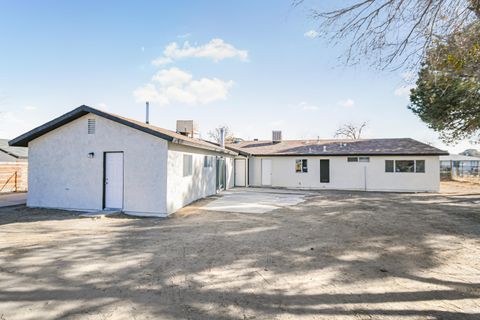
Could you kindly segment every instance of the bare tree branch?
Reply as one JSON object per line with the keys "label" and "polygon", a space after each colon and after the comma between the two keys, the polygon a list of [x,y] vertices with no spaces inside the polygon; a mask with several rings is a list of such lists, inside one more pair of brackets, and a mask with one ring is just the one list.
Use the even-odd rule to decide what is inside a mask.
{"label": "bare tree branch", "polygon": [[[381,69],[396,69],[402,67],[416,68],[434,42],[447,36],[460,31],[473,22],[480,19],[480,0],[359,0],[350,5],[342,5],[342,1],[334,2],[333,8],[317,9],[312,10],[312,18],[319,22],[319,30],[321,35],[335,44],[345,40],[348,44],[343,57],[347,64],[355,64],[365,58],[374,66]],[[294,0],[293,5],[298,6],[304,3],[308,0]]]}
{"label": "bare tree branch", "polygon": [[360,139],[361,139],[362,132],[365,127],[367,126],[367,122],[363,122],[361,125],[357,126],[351,123],[345,124],[339,127],[336,131],[334,135],[334,137],[338,138],[355,139],[353,140]]}
{"label": "bare tree branch", "polygon": [[229,127],[225,125],[220,125],[222,126],[219,126],[213,130],[208,132],[208,136],[211,141],[218,143],[220,143],[221,129],[222,128],[224,128],[225,140],[225,142],[232,142],[236,139],[233,133]]}

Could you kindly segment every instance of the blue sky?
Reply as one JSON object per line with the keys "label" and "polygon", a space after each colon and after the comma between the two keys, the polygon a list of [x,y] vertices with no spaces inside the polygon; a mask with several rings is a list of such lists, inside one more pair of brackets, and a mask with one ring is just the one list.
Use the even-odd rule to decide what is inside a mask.
{"label": "blue sky", "polygon": [[305,7],[292,8],[291,1],[260,1],[83,1],[0,1],[0,137],[12,138],[80,105],[85,104],[139,120],[144,120],[144,99],[151,100],[151,123],[174,130],[176,119],[195,119],[204,137],[208,131],[221,124],[227,124],[236,135],[245,138],[270,139],[272,129],[281,129],[285,139],[317,138],[331,138],[336,128],[343,123],[368,121],[365,137],[411,137],[457,153],[470,146],[467,141],[455,146],[445,146],[438,140],[438,136],[407,109],[408,102],[402,72],[383,72],[363,66],[343,67],[338,58],[344,48],[329,46],[324,40],[309,37],[309,31],[316,29],[315,22],[310,19],[308,9],[315,4],[308,1]]}

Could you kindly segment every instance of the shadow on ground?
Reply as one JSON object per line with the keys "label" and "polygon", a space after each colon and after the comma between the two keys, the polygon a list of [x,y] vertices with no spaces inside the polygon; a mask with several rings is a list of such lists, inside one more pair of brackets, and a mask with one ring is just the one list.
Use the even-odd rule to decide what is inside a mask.
{"label": "shadow on ground", "polygon": [[195,212],[167,219],[108,218],[98,219],[81,218],[64,211],[27,209],[23,207],[0,209],[0,315],[5,319],[87,319],[91,318],[128,319],[164,318],[169,319],[272,319],[303,318],[332,319],[480,319],[480,195],[450,195],[398,194],[326,191],[308,196],[306,202],[264,214],[249,214],[203,211],[201,202],[195,204]]}

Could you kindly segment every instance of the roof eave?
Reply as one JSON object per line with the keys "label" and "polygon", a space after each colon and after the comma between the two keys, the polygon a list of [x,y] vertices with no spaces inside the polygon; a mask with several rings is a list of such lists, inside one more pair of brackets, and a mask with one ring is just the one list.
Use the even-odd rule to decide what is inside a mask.
{"label": "roof eave", "polygon": [[231,150],[235,152],[239,155],[245,156],[246,157],[253,156],[253,154],[249,153],[239,149],[234,148],[230,146],[226,146],[225,148],[229,150]]}
{"label": "roof eave", "polygon": [[449,155],[449,152],[427,153],[420,153],[415,153],[305,153],[285,154],[273,153],[267,154],[250,154],[248,155],[258,157],[267,156],[271,157],[282,156],[339,156],[436,156]]}
{"label": "roof eave", "polygon": [[25,133],[18,137],[13,139],[8,142],[10,146],[24,147],[28,147],[28,143],[33,140],[68,123],[81,117],[89,113],[95,114],[102,117],[152,135],[168,141],[190,146],[195,148],[209,150],[232,155],[236,155],[238,154],[222,148],[210,147],[193,143],[185,140],[178,139],[146,127],[141,126],[135,123],[116,116],[90,107],[85,105],[83,105],[67,113]]}
{"label": "roof eave", "polygon": [[188,141],[174,138],[171,142],[174,143],[195,148],[199,148],[201,149],[208,150],[220,153],[228,154],[234,156],[238,155],[238,153],[225,149],[219,148],[221,147],[215,147],[213,144],[212,147],[207,146],[203,146],[201,147],[194,143],[192,143]]}

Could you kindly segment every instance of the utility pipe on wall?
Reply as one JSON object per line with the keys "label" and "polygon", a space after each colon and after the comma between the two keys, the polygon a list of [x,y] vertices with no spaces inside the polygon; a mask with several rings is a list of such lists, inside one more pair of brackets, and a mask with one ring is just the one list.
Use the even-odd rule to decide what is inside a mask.
{"label": "utility pipe on wall", "polygon": [[146,105],[146,124],[149,124],[149,103],[147,100]]}
{"label": "utility pipe on wall", "polygon": [[220,129],[220,146],[221,148],[225,148],[225,129],[226,128],[222,127]]}

